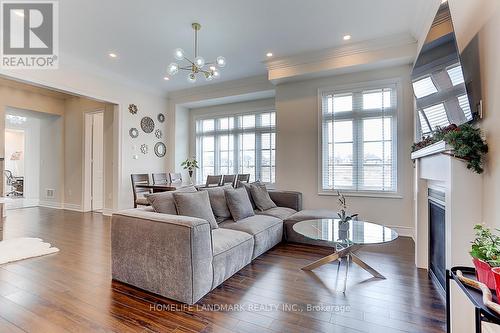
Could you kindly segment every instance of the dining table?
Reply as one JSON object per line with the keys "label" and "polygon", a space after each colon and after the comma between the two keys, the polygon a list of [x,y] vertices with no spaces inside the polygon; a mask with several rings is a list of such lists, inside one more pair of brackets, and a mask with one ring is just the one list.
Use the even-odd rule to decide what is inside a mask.
{"label": "dining table", "polygon": [[188,182],[167,182],[169,183],[155,184],[136,184],[135,186],[136,188],[147,189],[151,189],[153,193],[163,192],[170,191],[174,191],[178,189],[183,187],[194,186],[197,188],[203,187],[206,185],[204,184],[195,184]]}

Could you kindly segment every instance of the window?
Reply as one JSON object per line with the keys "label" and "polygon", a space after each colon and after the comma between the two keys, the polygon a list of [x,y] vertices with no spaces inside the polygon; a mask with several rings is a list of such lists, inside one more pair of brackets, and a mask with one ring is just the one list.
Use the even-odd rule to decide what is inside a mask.
{"label": "window", "polygon": [[349,91],[325,91],[321,93],[321,135],[322,147],[320,156],[322,168],[320,183],[321,192],[340,190],[359,192],[397,192],[396,126],[397,100],[395,84],[372,89],[353,89]]}
{"label": "window", "polygon": [[238,115],[233,115],[207,119],[200,119],[196,121],[196,153],[200,168],[197,174],[199,180],[206,179],[207,175],[224,174],[242,174],[249,173],[251,181],[258,180],[268,183],[275,183],[275,111],[270,111]]}

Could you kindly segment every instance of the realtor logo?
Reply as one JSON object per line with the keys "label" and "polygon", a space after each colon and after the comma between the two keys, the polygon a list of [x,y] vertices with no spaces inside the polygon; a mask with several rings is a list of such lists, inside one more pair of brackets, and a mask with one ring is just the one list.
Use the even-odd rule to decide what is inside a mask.
{"label": "realtor logo", "polygon": [[58,69],[58,1],[39,1],[35,2],[23,1],[1,1],[1,34],[2,38],[1,47],[1,67],[11,69]]}

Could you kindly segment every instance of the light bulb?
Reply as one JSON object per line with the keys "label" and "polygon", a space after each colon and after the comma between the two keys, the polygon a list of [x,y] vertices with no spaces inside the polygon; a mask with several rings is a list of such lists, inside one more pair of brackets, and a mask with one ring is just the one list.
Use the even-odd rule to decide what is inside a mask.
{"label": "light bulb", "polygon": [[170,63],[168,67],[168,70],[167,70],[170,75],[174,75],[178,73],[179,67],[180,66],[176,63]]}
{"label": "light bulb", "polygon": [[196,81],[196,75],[194,73],[190,73],[188,76],[188,82],[193,83],[197,82]]}
{"label": "light bulb", "polygon": [[225,67],[226,63],[226,59],[222,56],[218,56],[220,57],[217,57],[216,62],[219,68],[220,67]]}
{"label": "light bulb", "polygon": [[179,48],[177,48],[176,50],[175,48],[174,55],[177,60],[183,60],[184,58],[184,53],[183,49]]}
{"label": "light bulb", "polygon": [[220,77],[220,73],[218,71],[214,71],[213,74],[213,78],[218,79]]}
{"label": "light bulb", "polygon": [[197,67],[200,68],[204,66],[205,65],[205,61],[203,57],[199,56],[197,57],[196,57],[194,61]]}
{"label": "light bulb", "polygon": [[212,71],[215,71],[216,70],[216,66],[212,65],[208,68]]}

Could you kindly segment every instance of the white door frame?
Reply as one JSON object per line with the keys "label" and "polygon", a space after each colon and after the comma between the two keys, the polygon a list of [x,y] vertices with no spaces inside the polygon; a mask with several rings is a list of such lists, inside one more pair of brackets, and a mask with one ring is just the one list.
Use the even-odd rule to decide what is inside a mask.
{"label": "white door frame", "polygon": [[[92,131],[93,127],[92,120],[94,114],[100,113],[104,114],[105,110],[103,109],[98,109],[84,112],[84,126],[83,169],[84,178],[82,187],[83,189],[82,197],[83,199],[83,205],[82,209],[84,212],[88,212],[92,211],[92,142],[93,135]],[[103,210],[104,208],[105,179],[103,177],[103,187],[102,191],[103,195]]]}

